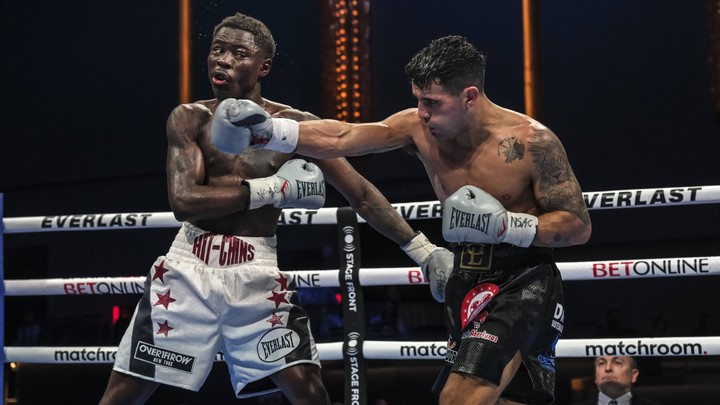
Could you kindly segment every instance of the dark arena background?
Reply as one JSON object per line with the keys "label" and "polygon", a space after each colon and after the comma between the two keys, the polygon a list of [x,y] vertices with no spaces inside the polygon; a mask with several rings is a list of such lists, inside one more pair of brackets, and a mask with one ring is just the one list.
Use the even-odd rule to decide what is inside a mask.
{"label": "dark arena background", "polygon": [[[432,39],[449,34],[464,35],[487,55],[486,94],[496,104],[533,115],[561,138],[592,211],[593,235],[586,245],[555,250],[558,263],[595,262],[591,279],[565,281],[566,308],[563,340],[609,338],[632,345],[649,338],[709,337],[705,353],[668,352],[639,357],[640,376],[635,393],[669,404],[717,403],[720,393],[720,299],[717,269],[710,271],[720,253],[720,198],[701,204],[692,200],[720,184],[720,2],[716,0],[670,1],[613,0],[589,2],[565,1],[335,1],[287,0],[76,2],[2,0],[2,88],[0,122],[0,189],[4,219],[55,216],[55,224],[71,215],[169,212],[165,176],[165,125],[169,112],[181,102],[212,98],[205,61],[214,25],[237,10],[266,22],[276,38],[278,54],[263,87],[263,96],[327,118],[374,121],[416,104],[402,68],[412,55]],[[143,277],[157,256],[165,253],[177,229],[162,228],[97,231],[4,233],[3,262],[5,280],[67,279],[77,277]],[[127,294],[93,293],[76,283],[65,295],[5,296],[4,347],[116,347],[139,296],[133,283],[124,285]],[[94,404],[103,393],[111,367],[110,362],[12,362],[5,360],[5,404]],[[396,285],[362,287],[365,341],[445,341],[440,305],[433,301],[427,286]],[[436,346],[415,348],[429,359],[359,359],[365,370],[363,404],[433,404],[430,387],[440,367]],[[436,200],[418,159],[399,151],[351,158],[350,162],[395,204]],[[279,259],[282,270],[339,270],[338,225],[280,225]],[[152,395],[151,404],[284,404],[278,396],[234,400],[225,365],[219,361],[200,393],[164,387]],[[318,343],[342,342],[345,338],[341,304],[348,291],[328,287],[300,289]],[[557,404],[567,404],[595,393],[591,356],[557,357]],[[339,9],[357,19],[359,46],[357,66],[349,66],[359,94],[345,96],[337,91],[335,42],[340,34]],[[396,245],[362,223],[358,225],[362,268],[414,266]],[[341,359],[323,361],[323,377],[334,402],[346,404],[345,382],[350,368]],[[439,219],[412,220],[411,225],[441,242]],[[347,203],[331,188],[325,207],[344,207]],[[36,332],[30,344],[23,334],[29,327]],[[637,207],[613,210],[622,200]]]}

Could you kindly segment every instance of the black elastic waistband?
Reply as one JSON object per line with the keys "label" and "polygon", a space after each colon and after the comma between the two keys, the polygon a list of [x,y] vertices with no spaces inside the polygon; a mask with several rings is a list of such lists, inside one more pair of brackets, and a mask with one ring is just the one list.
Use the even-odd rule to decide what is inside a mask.
{"label": "black elastic waistband", "polygon": [[453,244],[452,248],[455,254],[455,267],[462,270],[477,271],[496,271],[530,265],[538,264],[553,260],[553,248],[537,247],[524,248],[508,244],[487,244],[477,243],[475,244]]}

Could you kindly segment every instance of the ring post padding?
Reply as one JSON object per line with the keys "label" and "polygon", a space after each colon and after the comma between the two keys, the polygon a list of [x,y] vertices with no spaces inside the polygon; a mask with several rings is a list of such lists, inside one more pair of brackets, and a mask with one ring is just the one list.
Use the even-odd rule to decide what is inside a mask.
{"label": "ring post padding", "polygon": [[343,359],[345,375],[349,377],[344,379],[344,396],[346,404],[352,404],[365,405],[367,401],[366,392],[366,366],[363,351],[365,337],[364,306],[362,291],[359,274],[361,253],[358,221],[355,213],[350,207],[341,207],[337,212],[340,263],[339,279],[342,298],[343,320]]}

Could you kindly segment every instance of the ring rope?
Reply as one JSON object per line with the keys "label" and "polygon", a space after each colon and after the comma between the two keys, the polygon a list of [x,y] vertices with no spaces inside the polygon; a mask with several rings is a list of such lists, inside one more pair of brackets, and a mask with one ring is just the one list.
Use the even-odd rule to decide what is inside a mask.
{"label": "ring rope", "polygon": [[[593,261],[556,263],[564,281],[601,280],[616,280],[621,279],[720,275],[720,256],[703,256],[705,257],[662,258],[627,260]],[[96,295],[119,294],[140,294],[144,292],[144,276],[132,277],[101,277],[4,280],[5,296],[50,295]],[[419,267],[397,267],[393,268],[359,268],[359,278],[361,286],[410,285],[424,285],[428,283]],[[298,288],[331,287],[339,287],[338,268],[328,270],[300,270],[283,272],[291,277],[290,283]]]}
{"label": "ring rope", "polygon": [[[593,357],[601,355],[620,355],[669,357],[676,356],[709,356],[720,355],[720,337],[703,337],[683,337],[651,338],[647,337],[600,339],[559,339],[556,348],[556,358],[584,357]],[[64,347],[4,347],[6,362],[58,364],[63,363],[81,364],[86,363],[113,363],[117,352],[117,346],[69,346]],[[445,358],[447,341],[365,341],[363,345],[363,355],[365,359],[400,360],[441,360]],[[316,343],[321,361],[335,361],[343,359],[342,342]],[[224,361],[222,354],[218,352],[215,361]]]}
{"label": "ring rope", "polygon": [[[677,356],[720,355],[720,337],[692,337],[688,338],[644,338],[589,340],[558,340],[556,351],[558,357],[590,357],[598,355]],[[169,212],[156,213],[94,214],[4,218],[1,225],[4,233],[179,227],[181,223]],[[583,266],[575,278],[562,268],[563,263],[557,264],[566,279],[583,279],[703,275],[716,273],[718,257],[700,257],[602,262],[581,262],[590,265],[591,273]],[[718,203],[720,199],[720,186],[698,186],[582,193],[589,210]],[[366,341],[363,333],[349,333],[343,342],[323,343],[317,344],[321,360],[345,360],[351,346],[363,349],[352,353],[358,359],[443,359],[446,351],[445,342],[402,342]],[[6,362],[16,361],[35,362],[27,356],[45,356],[38,361],[44,363],[85,361],[91,358],[113,363],[118,348],[88,347],[57,348],[47,347],[2,347]],[[279,225],[314,224],[346,224],[347,206],[315,210],[283,209],[278,220]],[[355,285],[388,285],[387,275],[401,278],[400,284],[425,284],[419,268],[381,269],[361,269],[359,265],[352,270]],[[63,294],[68,294],[68,289],[76,288],[76,293],[83,293],[88,289],[101,295],[105,287],[108,294],[118,278],[76,279],[32,280],[4,280],[4,287],[11,286],[3,295],[13,295],[12,281],[28,284],[23,287],[29,290],[38,288],[37,282],[49,284],[59,281]],[[442,217],[442,206],[437,200],[427,202],[392,204],[404,219],[430,219]],[[300,271],[293,275],[293,282],[301,288],[304,279],[309,286],[338,286],[340,270],[330,271]],[[118,287],[119,293],[141,292],[144,288],[143,277],[138,277]],[[350,218],[365,222],[357,214],[350,212]],[[361,390],[364,399],[364,364]],[[321,282],[323,274],[332,278]],[[576,266],[580,263],[566,263]],[[348,393],[346,380],[346,398]]]}
{"label": "ring rope", "polygon": [[[115,213],[93,214],[58,215],[3,218],[4,233],[17,233],[94,230],[111,230],[141,228],[165,228],[178,227],[182,224],[175,219],[172,212],[148,212],[146,213]],[[720,203],[720,186],[696,186],[618,190],[582,193],[589,210],[622,208],[635,208]],[[296,209],[283,209],[278,222],[282,225],[320,225],[337,223],[337,207],[329,207],[316,210]],[[441,218],[442,207],[438,200],[424,202],[396,203],[391,205],[407,220]],[[359,223],[365,221],[358,216]]]}

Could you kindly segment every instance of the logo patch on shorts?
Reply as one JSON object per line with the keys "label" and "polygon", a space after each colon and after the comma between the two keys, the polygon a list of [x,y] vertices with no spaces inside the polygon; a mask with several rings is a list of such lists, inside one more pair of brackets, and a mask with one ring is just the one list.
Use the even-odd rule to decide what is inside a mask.
{"label": "logo patch on shorts", "polygon": [[195,357],[157,347],[148,343],[141,341],[137,343],[134,355],[134,358],[139,360],[189,373],[191,372],[196,358]]}
{"label": "logo patch on shorts", "polygon": [[552,321],[551,326],[557,330],[562,334],[564,327],[564,317],[565,313],[563,305],[557,303],[553,316],[554,319]]}
{"label": "logo patch on shorts", "polygon": [[484,330],[480,331],[477,327],[481,326],[480,325],[476,325],[476,327],[472,329],[467,333],[467,337],[486,340],[490,341],[496,344],[498,340],[498,336],[491,334]]}
{"label": "logo patch on shorts", "polygon": [[553,343],[550,351],[544,355],[540,354],[537,358],[540,365],[544,368],[552,372],[555,372],[555,366],[556,368],[555,359],[555,348],[558,342],[560,336],[557,335]]}
{"label": "logo patch on shorts", "polygon": [[288,328],[276,328],[269,331],[264,335],[260,339],[257,346],[257,350],[258,358],[265,362],[274,362],[280,360],[296,349],[300,342],[300,337],[298,333]]}
{"label": "logo patch on shorts", "polygon": [[[462,303],[461,312],[462,329],[464,329],[468,322],[476,318],[486,306],[492,298],[496,296],[499,290],[499,289],[496,285],[489,283],[484,283],[476,286],[471,290],[468,293]],[[485,314],[477,321],[482,322],[487,314]]]}
{"label": "logo patch on shorts", "polygon": [[464,245],[460,253],[460,268],[464,270],[483,271],[490,271],[492,265],[493,245],[487,245],[480,243],[476,243],[471,245]]}

